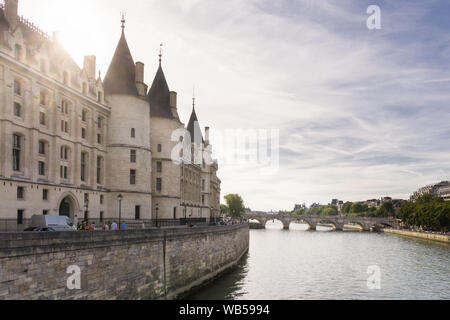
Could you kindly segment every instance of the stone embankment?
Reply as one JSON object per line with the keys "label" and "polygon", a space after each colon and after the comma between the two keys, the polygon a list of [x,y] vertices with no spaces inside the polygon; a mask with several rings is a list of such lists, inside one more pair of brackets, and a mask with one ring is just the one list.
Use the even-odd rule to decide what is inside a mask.
{"label": "stone embankment", "polygon": [[394,234],[399,235],[411,237],[423,239],[437,241],[448,243],[450,243],[450,237],[449,235],[437,234],[422,232],[411,231],[407,230],[385,229],[383,229],[382,232],[390,234]]}
{"label": "stone embankment", "polygon": [[[249,249],[249,228],[248,223],[230,226],[143,230],[66,232],[48,233],[0,233],[0,299],[43,299],[47,300],[60,299],[79,299],[83,300],[104,299],[134,300],[139,299],[174,299],[181,294],[214,278],[226,270],[236,265]],[[81,287],[76,288],[78,273]]]}

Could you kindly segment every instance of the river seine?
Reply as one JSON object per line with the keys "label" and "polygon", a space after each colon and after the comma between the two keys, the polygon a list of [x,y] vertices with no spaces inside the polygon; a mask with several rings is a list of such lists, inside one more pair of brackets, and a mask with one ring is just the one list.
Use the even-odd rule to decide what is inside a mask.
{"label": "river seine", "polygon": [[379,299],[450,299],[450,248],[448,244],[379,233],[341,232],[326,232],[327,228],[323,228],[319,231],[303,231],[307,226],[293,225],[289,231],[273,230],[280,226],[268,224],[268,230],[250,230],[250,248],[248,254],[237,267],[221,278],[191,295],[186,299],[199,300],[309,300],[340,299],[344,300]]}

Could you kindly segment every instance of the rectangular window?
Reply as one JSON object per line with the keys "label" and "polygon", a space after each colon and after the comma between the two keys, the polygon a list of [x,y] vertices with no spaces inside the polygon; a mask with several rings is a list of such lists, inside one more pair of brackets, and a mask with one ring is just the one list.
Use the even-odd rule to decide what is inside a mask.
{"label": "rectangular window", "polygon": [[41,111],[40,113],[39,120],[41,125],[45,126],[46,124],[46,115],[45,113]]}
{"label": "rectangular window", "polygon": [[42,105],[46,105],[46,96],[45,92],[41,91],[40,94],[40,104]]}
{"label": "rectangular window", "polygon": [[18,210],[17,213],[17,224],[19,225],[23,225],[24,214],[24,210]]}
{"label": "rectangular window", "polygon": [[99,117],[97,123],[99,129],[103,128],[102,127],[102,118]]}
{"label": "rectangular window", "polygon": [[85,181],[86,175],[86,155],[87,154],[83,153],[81,155],[81,181]]}
{"label": "rectangular window", "polygon": [[204,192],[205,188],[205,181],[203,178],[202,183],[202,189]]}
{"label": "rectangular window", "polygon": [[131,185],[135,185],[136,183],[136,170],[130,170],[130,183]]}
{"label": "rectangular window", "polygon": [[202,205],[205,205],[205,195],[202,195]]}
{"label": "rectangular window", "polygon": [[104,203],[104,196],[102,195],[100,195],[100,204],[103,205]]}
{"label": "rectangular window", "polygon": [[97,134],[97,142],[98,144],[102,144],[102,139],[101,134]]}
{"label": "rectangular window", "polygon": [[48,189],[43,189],[43,200],[46,201],[48,200]]}
{"label": "rectangular window", "polygon": [[131,131],[131,138],[135,138],[135,128],[132,128]]}
{"label": "rectangular window", "polygon": [[14,83],[14,92],[15,94],[20,96],[21,94],[21,85],[19,81],[15,80]]}
{"label": "rectangular window", "polygon": [[100,222],[103,223],[104,221],[104,213],[102,210],[100,213]]}
{"label": "rectangular window", "polygon": [[140,220],[140,211],[141,207],[139,206],[135,206],[135,220]]}
{"label": "rectangular window", "polygon": [[83,127],[81,133],[82,139],[86,139],[86,129],[84,128]]}
{"label": "rectangular window", "polygon": [[14,135],[13,138],[13,170],[16,171],[20,171],[20,166],[21,146],[21,137],[17,135]]}
{"label": "rectangular window", "polygon": [[157,191],[160,192],[162,191],[162,180],[161,178],[157,178],[156,187]]}
{"label": "rectangular window", "polygon": [[64,170],[63,175],[64,175],[64,179],[68,179],[68,167],[66,166],[64,166]]}
{"label": "rectangular window", "polygon": [[157,164],[157,171],[158,173],[162,173],[162,162],[158,161]]}
{"label": "rectangular window", "polygon": [[14,115],[17,117],[21,117],[22,111],[21,113],[22,109],[21,111],[22,108],[20,103],[15,102],[14,105]]}
{"label": "rectangular window", "polygon": [[87,112],[88,111],[84,110],[82,112],[82,121],[85,122],[86,122],[87,118]]}
{"label": "rectangular window", "polygon": [[24,187],[17,187],[17,199],[19,200],[23,200],[24,198]]}
{"label": "rectangular window", "polygon": [[131,150],[130,153],[130,162],[132,163],[136,163],[136,150]]}
{"label": "rectangular window", "polygon": [[160,144],[158,144],[157,148],[158,152],[162,152],[162,145]]}
{"label": "rectangular window", "polygon": [[41,141],[39,141],[39,154],[41,155],[45,155],[45,142]]}
{"label": "rectangular window", "polygon": [[97,157],[97,184],[101,184],[101,180],[102,166],[102,159],[101,157]]}
{"label": "rectangular window", "polygon": [[44,176],[45,174],[45,163],[41,161],[39,161],[38,166],[38,171],[39,175]]}

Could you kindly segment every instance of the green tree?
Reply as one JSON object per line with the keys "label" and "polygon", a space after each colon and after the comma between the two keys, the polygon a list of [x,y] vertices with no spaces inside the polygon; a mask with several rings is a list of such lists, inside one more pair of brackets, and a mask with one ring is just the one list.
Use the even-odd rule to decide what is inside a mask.
{"label": "green tree", "polygon": [[392,202],[385,202],[380,208],[377,212],[377,216],[382,217],[389,217],[394,215],[395,214],[395,210]]}
{"label": "green tree", "polygon": [[351,210],[353,203],[351,202],[347,202],[343,205],[342,209],[342,213],[344,214],[348,214],[352,211]]}
{"label": "green tree", "polygon": [[222,213],[228,214],[229,210],[228,206],[224,204],[220,204],[220,208]]}
{"label": "green tree", "polygon": [[237,194],[230,194],[223,197],[225,198],[228,209],[228,214],[233,217],[235,218],[239,218],[240,217],[245,213],[245,209],[244,202],[241,196]]}

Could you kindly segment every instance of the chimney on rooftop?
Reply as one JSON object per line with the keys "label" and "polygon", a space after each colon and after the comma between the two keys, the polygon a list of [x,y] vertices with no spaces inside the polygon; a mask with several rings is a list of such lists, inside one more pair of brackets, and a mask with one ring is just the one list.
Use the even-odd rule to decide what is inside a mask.
{"label": "chimney on rooftop", "polygon": [[136,68],[135,77],[136,85],[138,92],[139,96],[146,96],[148,87],[147,86],[144,82],[144,63],[140,62],[136,62]]}
{"label": "chimney on rooftop", "polygon": [[5,16],[11,28],[15,28],[16,25],[18,21],[18,0],[5,0]]}
{"label": "chimney on rooftop", "polygon": [[95,79],[96,73],[96,56],[94,55],[90,55],[92,56],[85,56],[84,61],[84,65],[83,67],[89,79]]}

